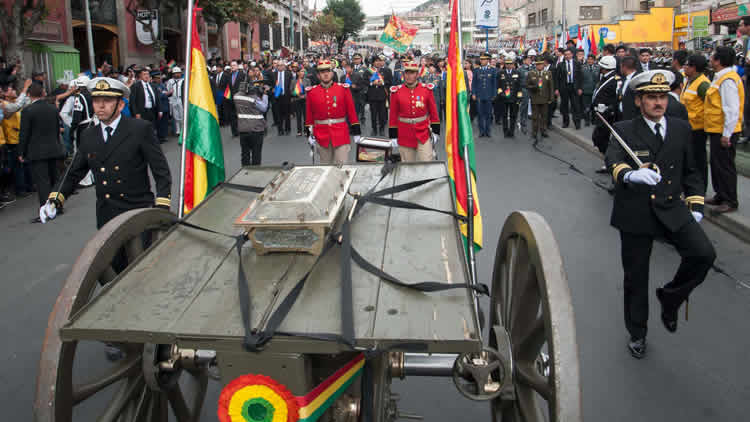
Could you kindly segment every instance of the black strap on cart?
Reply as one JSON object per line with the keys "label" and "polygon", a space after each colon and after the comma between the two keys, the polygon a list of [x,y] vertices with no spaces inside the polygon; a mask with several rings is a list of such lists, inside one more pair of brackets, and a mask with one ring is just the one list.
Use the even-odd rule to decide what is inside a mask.
{"label": "black strap on cart", "polygon": [[[364,195],[352,195],[355,201],[350,214],[351,218],[345,218],[340,233],[331,232],[327,238],[322,252],[271,314],[264,327],[253,327],[251,319],[252,314],[249,285],[242,260],[242,248],[248,240],[246,234],[233,235],[198,226],[183,220],[178,223],[186,227],[227,237],[236,240],[233,246],[238,256],[238,289],[243,325],[245,329],[244,346],[248,351],[259,352],[276,335],[299,336],[314,339],[336,342],[356,350],[353,320],[352,275],[351,261],[353,261],[364,270],[387,282],[397,286],[427,293],[456,289],[470,289],[482,295],[489,295],[489,288],[484,284],[463,283],[459,284],[431,281],[408,283],[382,270],[364,258],[351,244],[351,222],[366,203],[373,203],[378,205],[435,212],[451,216],[465,222],[466,218],[452,211],[441,210],[410,202],[391,199],[384,196],[406,191],[444,178],[433,178],[414,181],[376,191],[377,186],[392,172],[396,165],[390,163],[383,166],[379,181]],[[341,334],[325,333],[300,333],[284,332],[278,330],[300,295],[310,275],[322,258],[336,245],[341,246],[341,301],[342,321]],[[221,187],[258,193],[263,191],[264,187],[258,187],[226,183]],[[413,344],[402,345],[411,350],[423,350],[423,345]]]}

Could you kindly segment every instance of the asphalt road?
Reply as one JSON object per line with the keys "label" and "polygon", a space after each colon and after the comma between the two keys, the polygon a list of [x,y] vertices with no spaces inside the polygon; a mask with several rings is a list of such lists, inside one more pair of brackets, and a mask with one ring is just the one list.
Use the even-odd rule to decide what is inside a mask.
{"label": "asphalt road", "polygon": [[[480,279],[488,281],[492,272],[496,243],[505,218],[514,210],[533,210],[546,217],[560,245],[573,298],[581,367],[584,414],[587,421],[745,421],[750,407],[750,371],[748,367],[750,300],[750,247],[705,221],[702,225],[717,248],[718,264],[744,283],[737,283],[713,271],[691,298],[690,321],[681,320],[678,333],[669,335],[659,323],[657,302],[652,295],[648,357],[641,361],[634,360],[626,350],[627,336],[622,319],[622,275],[618,232],[608,225],[611,203],[609,194],[592,183],[587,177],[607,183],[607,177],[593,174],[601,164],[590,155],[554,134],[543,141],[540,148],[572,162],[588,176],[583,177],[564,164],[533,150],[528,139],[519,133],[515,139],[502,139],[499,128],[493,127],[495,138],[477,140],[480,200],[484,219],[485,246],[478,256]],[[0,237],[2,244],[0,294],[0,400],[4,420],[25,421],[30,419],[40,349],[49,314],[60,288],[82,247],[95,231],[94,192],[90,188],[68,199],[65,215],[48,225],[28,224],[38,210],[36,198],[26,198],[0,211]],[[393,390],[401,394],[400,410],[423,415],[427,421],[489,420],[489,404],[471,402],[459,395],[449,379],[422,378],[394,381]],[[287,161],[306,165],[310,160],[304,139],[292,136],[278,137],[273,130],[265,143],[263,164],[276,164]],[[673,249],[657,243],[653,250],[651,274],[653,288],[671,279],[679,259]],[[223,130],[227,174],[231,174],[239,168],[239,142]],[[163,146],[173,169],[173,199],[178,195],[179,150],[174,139]],[[213,384],[206,400],[203,420],[214,420],[219,384]],[[103,353],[94,353],[83,365],[104,366]]]}

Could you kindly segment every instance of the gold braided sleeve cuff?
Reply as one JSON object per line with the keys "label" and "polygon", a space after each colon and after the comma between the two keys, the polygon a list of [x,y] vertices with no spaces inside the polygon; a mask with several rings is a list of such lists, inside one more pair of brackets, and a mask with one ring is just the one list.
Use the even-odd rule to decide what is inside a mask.
{"label": "gold braided sleeve cuff", "polygon": [[155,205],[157,206],[161,206],[169,208],[171,206],[171,202],[170,198],[161,197],[157,197],[155,200]]}
{"label": "gold braided sleeve cuff", "polygon": [[703,213],[705,204],[704,196],[697,195],[693,195],[685,198],[685,202],[690,210],[693,211]]}
{"label": "gold braided sleeve cuff", "polygon": [[[612,167],[612,176],[614,181],[617,182],[623,181],[624,180],[620,179],[620,175],[624,176],[628,171],[632,170],[631,166],[625,163],[619,163],[617,164],[613,164]],[[625,170],[624,174],[623,170]]]}
{"label": "gold braided sleeve cuff", "polygon": [[63,194],[61,193],[55,192],[51,192],[49,196],[48,195],[48,199],[52,200],[56,200],[59,201],[60,205],[63,205],[65,201],[65,198]]}

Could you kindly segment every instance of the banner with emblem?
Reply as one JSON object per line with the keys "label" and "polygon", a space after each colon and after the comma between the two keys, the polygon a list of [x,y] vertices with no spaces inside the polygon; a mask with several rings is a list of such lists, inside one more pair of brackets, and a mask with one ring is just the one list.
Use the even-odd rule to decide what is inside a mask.
{"label": "banner with emblem", "polygon": [[411,44],[417,32],[418,28],[416,25],[410,24],[404,20],[392,15],[388,24],[381,35],[379,41],[384,44],[401,53],[405,53]]}
{"label": "banner with emblem", "polygon": [[475,0],[475,9],[476,13],[475,18],[475,26],[483,28],[494,28],[498,27],[499,21],[499,11],[498,2],[495,0]]}

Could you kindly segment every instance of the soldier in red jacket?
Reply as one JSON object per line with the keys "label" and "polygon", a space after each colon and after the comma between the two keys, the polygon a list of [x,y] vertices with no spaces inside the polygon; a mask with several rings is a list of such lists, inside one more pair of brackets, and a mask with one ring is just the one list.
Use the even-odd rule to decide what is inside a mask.
{"label": "soldier in red jacket", "polygon": [[355,142],[359,142],[361,130],[348,84],[334,83],[331,60],[320,60],[316,70],[321,84],[306,88],[306,131],[310,145],[314,147],[317,142],[321,164],[341,164],[348,161],[350,149],[350,133],[354,138]]}
{"label": "soldier in red jacket", "polygon": [[389,136],[394,147],[399,146],[402,162],[433,160],[434,153],[433,146],[438,141],[440,130],[440,121],[432,90],[434,85],[417,82],[418,65],[414,62],[404,63],[404,78],[405,84],[391,87],[389,129]]}

